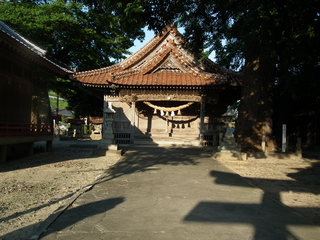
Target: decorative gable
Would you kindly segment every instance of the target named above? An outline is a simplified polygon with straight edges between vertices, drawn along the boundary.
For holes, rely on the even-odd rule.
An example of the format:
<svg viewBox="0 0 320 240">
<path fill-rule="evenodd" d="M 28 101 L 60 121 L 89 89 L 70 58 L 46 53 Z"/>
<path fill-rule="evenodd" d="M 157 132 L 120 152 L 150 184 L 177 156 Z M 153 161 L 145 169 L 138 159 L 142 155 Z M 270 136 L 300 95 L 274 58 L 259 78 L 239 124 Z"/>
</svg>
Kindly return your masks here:
<svg viewBox="0 0 320 240">
<path fill-rule="evenodd" d="M 170 58 L 169 58 L 166 60 L 150 73 L 165 72 L 178 72 L 182 73 L 184 72 L 181 68 L 181 67 L 174 59 Z"/>
</svg>

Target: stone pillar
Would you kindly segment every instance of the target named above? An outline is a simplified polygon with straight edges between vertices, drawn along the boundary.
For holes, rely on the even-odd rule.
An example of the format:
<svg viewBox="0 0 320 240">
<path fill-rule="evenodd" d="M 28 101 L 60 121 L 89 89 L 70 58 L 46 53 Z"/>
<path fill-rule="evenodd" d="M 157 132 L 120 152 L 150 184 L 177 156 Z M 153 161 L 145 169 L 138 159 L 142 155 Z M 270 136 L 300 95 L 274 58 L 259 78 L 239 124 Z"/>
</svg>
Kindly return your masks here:
<svg viewBox="0 0 320 240">
<path fill-rule="evenodd" d="M 105 127 L 103 131 L 103 137 L 104 143 L 111 144 L 115 143 L 114 142 L 113 124 L 113 115 L 115 114 L 115 110 L 112 107 L 112 103 L 110 102 L 108 102 L 108 106 L 104 111 L 104 121 Z"/>
<path fill-rule="evenodd" d="M 104 111 L 103 136 L 101 140 L 99 145 L 99 149 L 103 149 L 102 150 L 106 152 L 103 154 L 107 155 L 106 154 L 107 149 L 108 150 L 118 150 L 118 146 L 114 143 L 113 122 L 113 116 L 116 112 L 115 111 L 112 107 L 112 103 L 110 102 L 108 102 L 108 106 Z"/>
<path fill-rule="evenodd" d="M 105 95 L 104 97 L 103 112 L 103 120 L 101 133 L 102 135 L 102 140 L 103 138 L 104 132 L 107 126 L 106 125 L 105 113 L 104 112 L 108 107 L 108 103 Z"/>
<path fill-rule="evenodd" d="M 105 156 L 117 156 L 117 157 L 122 155 L 122 151 L 118 150 L 118 146 L 115 142 L 113 127 L 114 116 L 117 112 L 113 109 L 112 102 L 116 102 L 114 98 L 109 99 L 109 96 L 105 95 L 104 98 L 104 105 L 103 118 L 102 139 L 101 139 L 97 150 L 94 150 L 92 154 L 94 155 Z"/>
<path fill-rule="evenodd" d="M 133 144 L 134 144 L 134 139 L 136 124 L 136 118 L 135 114 L 136 116 L 135 112 L 136 104 L 135 102 L 132 102 L 131 105 L 132 114 L 131 119 L 131 123 L 130 138 L 130 143 Z"/>
<path fill-rule="evenodd" d="M 0 163 L 5 163 L 6 161 L 7 150 L 7 146 L 5 145 L 0 145 Z"/>
</svg>

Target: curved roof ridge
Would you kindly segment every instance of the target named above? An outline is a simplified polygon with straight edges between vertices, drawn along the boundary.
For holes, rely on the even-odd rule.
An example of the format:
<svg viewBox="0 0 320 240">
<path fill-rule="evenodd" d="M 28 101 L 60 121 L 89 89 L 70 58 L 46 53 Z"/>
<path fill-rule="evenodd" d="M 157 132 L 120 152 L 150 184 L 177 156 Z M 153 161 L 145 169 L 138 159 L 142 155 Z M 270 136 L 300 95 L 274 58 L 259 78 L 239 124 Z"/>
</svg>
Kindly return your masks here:
<svg viewBox="0 0 320 240">
<path fill-rule="evenodd" d="M 162 35 L 158 34 L 154 37 L 147 43 L 136 52 L 130 56 L 126 59 L 121 62 L 123 68 L 128 68 L 132 66 L 138 62 L 141 58 L 142 57 L 147 55 L 151 52 L 158 46 L 160 45 L 163 40 L 170 32 L 170 31 L 163 33 Z"/>
<path fill-rule="evenodd" d="M 73 77 L 88 77 L 94 75 L 103 73 L 107 73 L 113 70 L 115 70 L 121 66 L 118 66 L 119 63 L 117 63 L 117 64 L 109 66 L 96 69 L 84 71 L 76 72 L 73 74 Z"/>
</svg>

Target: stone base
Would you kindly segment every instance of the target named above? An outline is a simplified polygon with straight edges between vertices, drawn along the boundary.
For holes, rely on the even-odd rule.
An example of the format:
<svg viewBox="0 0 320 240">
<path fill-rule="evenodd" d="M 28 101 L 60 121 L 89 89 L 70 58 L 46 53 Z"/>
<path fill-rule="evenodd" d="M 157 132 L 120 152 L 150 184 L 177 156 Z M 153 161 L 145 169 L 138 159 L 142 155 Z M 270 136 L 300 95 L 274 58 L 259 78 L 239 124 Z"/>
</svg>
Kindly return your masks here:
<svg viewBox="0 0 320 240">
<path fill-rule="evenodd" d="M 229 153 L 236 153 L 241 152 L 241 149 L 237 147 L 237 143 L 236 143 L 234 138 L 232 137 L 226 138 L 226 137 L 222 140 L 224 141 L 220 144 L 222 145 L 218 147 L 218 149 L 220 152 Z"/>
<path fill-rule="evenodd" d="M 100 149 L 96 149 L 98 150 L 94 150 L 92 153 L 93 156 L 101 156 L 114 157 L 118 157 L 120 158 L 122 156 L 123 152 L 122 150 L 116 150 Z"/>
<path fill-rule="evenodd" d="M 112 139 L 104 139 L 100 140 L 98 148 L 100 149 L 113 150 L 118 150 L 118 145 L 114 144 L 114 140 Z"/>
<path fill-rule="evenodd" d="M 220 152 L 241 152 L 241 149 L 236 146 L 237 145 L 230 146 L 222 145 L 224 146 L 219 146 L 218 149 Z"/>
<path fill-rule="evenodd" d="M 90 137 L 91 140 L 101 140 L 102 138 L 102 134 L 91 134 Z"/>
</svg>

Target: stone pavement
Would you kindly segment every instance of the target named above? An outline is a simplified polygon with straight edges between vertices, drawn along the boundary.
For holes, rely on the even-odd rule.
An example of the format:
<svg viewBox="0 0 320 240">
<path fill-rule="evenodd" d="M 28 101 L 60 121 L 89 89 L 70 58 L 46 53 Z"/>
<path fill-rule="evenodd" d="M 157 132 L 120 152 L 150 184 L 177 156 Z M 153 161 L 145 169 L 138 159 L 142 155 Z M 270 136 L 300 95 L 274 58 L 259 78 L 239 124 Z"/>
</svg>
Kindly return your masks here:
<svg viewBox="0 0 320 240">
<path fill-rule="evenodd" d="M 63 239 L 70 240 L 95 239 L 166 240 L 208 239 L 231 240 L 247 239 L 260 240 L 283 240 L 320 239 L 320 227 L 312 224 L 291 209 L 282 205 L 279 201 L 270 197 L 260 189 L 248 184 L 239 176 L 211 157 L 210 153 L 201 148 L 159 148 L 137 148 L 128 150 L 119 162 L 107 172 L 105 177 L 98 182 L 89 190 L 80 194 L 76 200 L 52 222 L 43 224 L 49 227 L 41 234 L 40 239 L 44 240 Z"/>
</svg>

